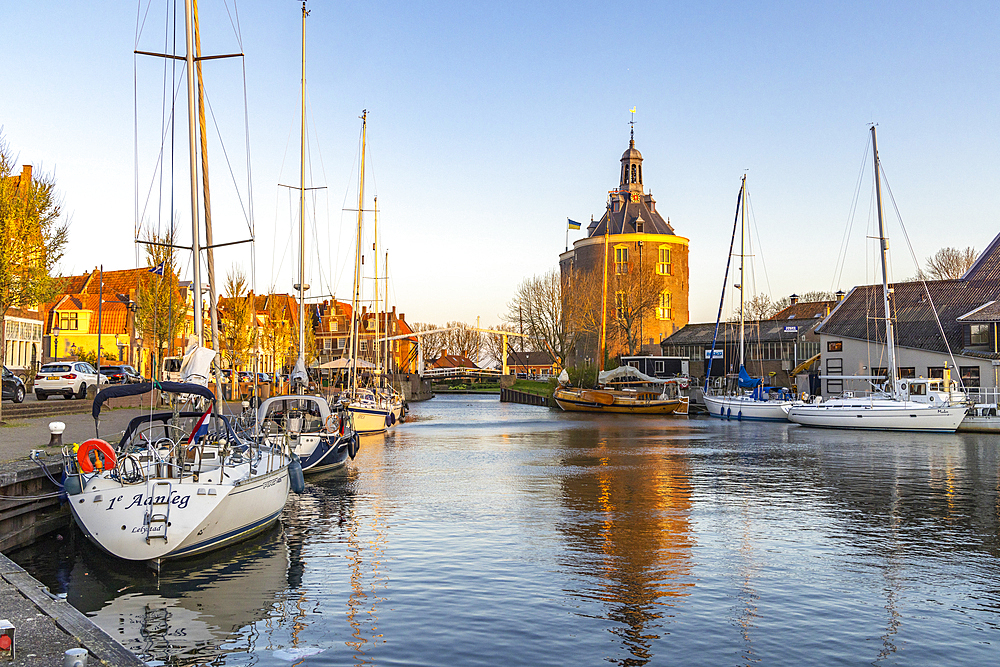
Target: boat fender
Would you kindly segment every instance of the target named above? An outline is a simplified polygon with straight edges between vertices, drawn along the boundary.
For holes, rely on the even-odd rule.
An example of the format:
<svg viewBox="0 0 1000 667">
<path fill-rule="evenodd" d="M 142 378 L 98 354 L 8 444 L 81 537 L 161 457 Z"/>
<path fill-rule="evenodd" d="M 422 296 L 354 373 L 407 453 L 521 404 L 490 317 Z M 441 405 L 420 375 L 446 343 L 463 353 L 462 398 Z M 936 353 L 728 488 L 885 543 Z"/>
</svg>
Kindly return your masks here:
<svg viewBox="0 0 1000 667">
<path fill-rule="evenodd" d="M 354 459 L 359 449 L 359 442 L 358 437 L 356 433 L 351 435 L 348 441 L 348 453 L 351 459 Z"/>
<path fill-rule="evenodd" d="M 293 454 L 288 470 L 289 474 L 290 487 L 293 492 L 297 494 L 303 493 L 305 489 L 304 475 L 299 457 Z"/>
<path fill-rule="evenodd" d="M 807 402 L 808 400 L 809 395 L 807 392 L 803 392 L 801 396 L 801 400 L 804 402 Z"/>
<path fill-rule="evenodd" d="M 95 458 L 98 469 L 114 469 L 116 462 L 116 456 L 114 451 L 106 441 L 97 438 L 88 440 L 81 444 L 77 453 L 77 459 L 81 472 L 88 473 L 94 472 L 96 466 L 91 461 L 89 456 L 91 451 L 95 451 L 99 453 Z"/>
<path fill-rule="evenodd" d="M 63 485 L 65 493 L 70 496 L 80 494 L 83 490 L 83 484 L 81 475 L 74 474 L 64 476 Z"/>
</svg>

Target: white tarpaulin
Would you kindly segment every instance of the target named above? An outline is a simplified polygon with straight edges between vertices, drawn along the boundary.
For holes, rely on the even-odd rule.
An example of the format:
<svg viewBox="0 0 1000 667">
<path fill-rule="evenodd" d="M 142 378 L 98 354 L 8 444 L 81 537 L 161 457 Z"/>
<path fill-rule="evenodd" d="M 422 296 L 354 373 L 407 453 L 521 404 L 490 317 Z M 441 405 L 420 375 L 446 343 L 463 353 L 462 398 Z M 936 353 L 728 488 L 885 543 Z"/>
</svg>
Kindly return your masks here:
<svg viewBox="0 0 1000 667">
<path fill-rule="evenodd" d="M 346 369 L 351 367 L 354 365 L 351 359 L 345 358 L 339 359 L 322 364 L 317 368 L 324 369 Z M 365 368 L 369 369 L 376 367 L 371 363 L 364 360 L 359 360 L 357 364 L 357 368 Z"/>
<path fill-rule="evenodd" d="M 209 348 L 202 347 L 193 341 L 189 344 L 182 361 L 180 371 L 181 381 L 206 386 L 210 375 L 211 364 L 216 355 L 216 351 Z"/>
<path fill-rule="evenodd" d="M 600 372 L 598 380 L 601 385 L 617 379 L 628 377 L 634 377 L 644 382 L 651 383 L 665 383 L 671 380 L 652 377 L 645 374 L 630 366 L 621 366 L 613 370 Z"/>
</svg>

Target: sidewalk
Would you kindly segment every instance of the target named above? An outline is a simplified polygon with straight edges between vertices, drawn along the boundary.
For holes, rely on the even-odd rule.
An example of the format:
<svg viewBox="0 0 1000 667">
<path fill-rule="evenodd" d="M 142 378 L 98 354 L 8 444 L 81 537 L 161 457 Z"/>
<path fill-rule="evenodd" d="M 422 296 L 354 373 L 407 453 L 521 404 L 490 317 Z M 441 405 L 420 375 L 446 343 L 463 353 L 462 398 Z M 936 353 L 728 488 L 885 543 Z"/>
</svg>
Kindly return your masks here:
<svg viewBox="0 0 1000 667">
<path fill-rule="evenodd" d="M 8 426 L 0 426 L 0 463 L 27 459 L 32 449 L 41 449 L 48 455 L 59 455 L 59 449 L 47 447 L 51 437 L 48 425 L 51 421 L 61 421 L 67 426 L 61 438 L 64 445 L 83 442 L 88 439 L 96 437 L 94 420 L 89 412 L 84 414 L 75 414 L 28 418 L 9 422 Z M 102 411 L 100 419 L 100 438 L 113 442 L 116 441 L 131 419 L 149 411 L 147 408 L 122 408 Z M 242 411 L 240 403 L 234 403 L 223 406 L 223 413 L 228 415 Z M 170 411 L 164 407 L 156 410 Z"/>
</svg>

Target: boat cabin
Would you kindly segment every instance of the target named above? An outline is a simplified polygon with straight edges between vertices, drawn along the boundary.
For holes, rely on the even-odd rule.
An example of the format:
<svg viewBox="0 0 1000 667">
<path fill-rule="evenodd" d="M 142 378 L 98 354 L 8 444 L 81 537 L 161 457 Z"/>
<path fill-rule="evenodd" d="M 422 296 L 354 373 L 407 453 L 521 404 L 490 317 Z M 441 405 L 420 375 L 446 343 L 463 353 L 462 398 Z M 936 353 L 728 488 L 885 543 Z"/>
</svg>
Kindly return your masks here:
<svg viewBox="0 0 1000 667">
<path fill-rule="evenodd" d="M 895 394 L 901 399 L 921 403 L 947 405 L 954 402 L 962 402 L 965 398 L 965 393 L 960 391 L 956 381 L 951 381 L 949 390 L 945 388 L 945 381 L 941 378 L 924 378 L 903 378 L 896 381 L 895 386 Z"/>
</svg>

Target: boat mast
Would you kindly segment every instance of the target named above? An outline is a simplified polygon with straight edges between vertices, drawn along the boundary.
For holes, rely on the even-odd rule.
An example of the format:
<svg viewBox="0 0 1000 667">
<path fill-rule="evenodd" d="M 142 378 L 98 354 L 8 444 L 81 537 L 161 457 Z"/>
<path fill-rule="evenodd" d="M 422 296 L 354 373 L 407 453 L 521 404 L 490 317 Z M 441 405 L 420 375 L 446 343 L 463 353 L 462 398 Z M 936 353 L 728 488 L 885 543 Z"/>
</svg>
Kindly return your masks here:
<svg viewBox="0 0 1000 667">
<path fill-rule="evenodd" d="M 741 226 L 740 230 L 741 236 L 740 269 L 740 283 L 737 287 L 740 293 L 740 336 L 739 365 L 741 369 L 744 367 L 745 343 L 745 300 L 744 296 L 745 292 L 744 287 L 745 279 L 744 274 L 745 252 L 745 225 L 746 203 L 745 186 L 746 174 L 742 176 L 741 193 L 742 204 L 741 213 Z"/>
<path fill-rule="evenodd" d="M 386 374 L 386 385 L 389 386 L 388 378 L 390 367 L 389 361 L 390 355 L 389 350 L 390 320 L 388 316 L 388 252 L 385 253 L 384 270 L 385 281 L 384 300 L 385 332 L 384 350 L 383 350 L 385 374 Z"/>
<path fill-rule="evenodd" d="M 306 19 L 309 13 L 304 0 L 302 4 L 301 53 L 301 121 L 300 144 L 300 208 L 299 231 L 298 304 L 298 353 L 296 365 L 296 369 L 305 372 L 305 310 L 304 301 L 305 281 L 304 274 L 305 254 L 304 249 L 305 227 L 305 188 L 304 184 L 305 162 L 306 120 L 305 110 L 306 62 Z M 302 393 L 307 382 L 300 379 L 297 384 L 298 393 Z"/>
<path fill-rule="evenodd" d="M 378 235 L 377 218 L 378 212 L 377 195 L 374 198 L 374 223 L 373 234 L 374 238 L 373 247 L 374 265 L 373 269 L 374 273 L 374 294 L 373 307 L 375 318 L 375 328 L 373 340 L 373 355 L 376 365 L 376 374 L 378 377 L 381 373 L 381 356 L 379 352 L 380 341 L 379 336 L 380 330 L 378 312 L 379 301 L 378 268 Z"/>
<path fill-rule="evenodd" d="M 362 121 L 362 140 L 359 181 L 358 216 L 354 278 L 352 301 L 352 331 L 351 338 L 352 342 L 351 357 L 352 361 L 351 380 L 351 388 L 352 392 L 357 390 L 357 368 L 358 334 L 359 322 L 358 311 L 360 304 L 360 291 L 362 252 L 363 199 L 366 143 L 366 122 L 367 110 L 363 110 Z"/>
<path fill-rule="evenodd" d="M 611 214 L 612 210 L 609 196 L 609 201 L 607 211 L 607 218 L 604 241 L 604 264 L 602 284 L 602 318 L 600 336 L 600 357 L 598 363 L 598 370 L 603 372 L 606 354 L 606 332 L 607 310 L 607 279 L 608 257 L 608 248 L 609 232 L 612 219 Z"/>
<path fill-rule="evenodd" d="M 209 179 L 208 151 L 204 103 L 204 85 L 202 73 L 200 31 L 197 0 L 193 0 L 193 26 L 196 61 L 197 89 L 197 110 L 201 152 L 202 176 L 206 239 L 206 253 L 209 290 L 209 310 L 212 346 L 217 356 L 216 361 L 212 364 L 217 391 L 221 391 L 222 381 L 219 357 L 220 349 L 218 323 L 217 287 L 215 273 Z M 217 415 L 221 413 L 221 401 L 216 401 L 215 411 Z"/>
<path fill-rule="evenodd" d="M 894 334 L 890 310 L 890 304 L 887 271 L 887 252 L 888 244 L 884 231 L 883 212 L 880 183 L 880 163 L 877 148 L 875 124 L 871 127 L 878 220 L 883 293 L 883 302 L 886 332 L 886 344 L 888 352 L 889 372 L 888 383 L 894 388 L 897 373 L 894 343 Z"/>
<path fill-rule="evenodd" d="M 194 329 L 200 344 L 203 336 L 202 302 L 200 260 L 200 236 L 198 206 L 196 134 L 195 92 L 195 70 L 193 41 L 191 0 L 185 0 L 186 65 L 188 97 L 189 153 L 192 224 L 192 234 L 194 309 Z"/>
</svg>

